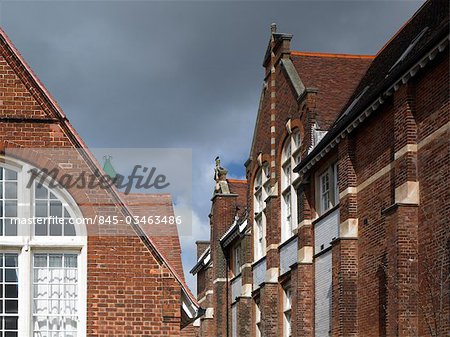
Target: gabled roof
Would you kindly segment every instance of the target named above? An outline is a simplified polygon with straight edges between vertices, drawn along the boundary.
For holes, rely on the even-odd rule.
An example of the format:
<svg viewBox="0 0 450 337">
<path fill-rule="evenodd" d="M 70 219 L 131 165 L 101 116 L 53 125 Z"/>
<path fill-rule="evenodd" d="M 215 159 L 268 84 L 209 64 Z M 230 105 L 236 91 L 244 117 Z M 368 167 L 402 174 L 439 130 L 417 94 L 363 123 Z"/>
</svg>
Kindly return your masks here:
<svg viewBox="0 0 450 337">
<path fill-rule="evenodd" d="M 449 34 L 449 1 L 429 0 L 408 20 L 394 36 L 378 53 L 348 101 L 341 110 L 338 118 L 328 133 L 306 158 L 293 170 L 298 171 L 304 171 L 311 167 L 319 158 L 326 148 L 335 146 L 338 138 L 342 133 L 349 132 L 373 111 L 377 109 L 379 105 L 384 103 L 385 98 L 392 94 L 401 84 L 405 83 L 439 53 L 448 48 Z"/>
<path fill-rule="evenodd" d="M 374 57 L 370 55 L 338 54 L 312 52 L 290 51 L 290 58 L 280 58 L 280 64 L 284 71 L 285 76 L 292 86 L 295 98 L 299 100 L 303 97 L 305 93 L 313 91 L 317 93 L 316 105 L 315 109 L 316 115 L 316 122 L 321 130 L 328 130 L 333 123 L 336 117 L 353 92 L 362 77 L 365 73 Z M 256 133 L 260 122 L 260 116 L 265 96 L 266 82 L 261 91 L 256 123 L 254 129 L 250 153 L 250 158 L 255 154 L 251 153 L 254 149 Z M 286 39 L 289 40 L 293 37 L 289 34 L 273 34 L 275 41 L 279 43 Z M 270 57 L 270 42 L 264 58 L 264 65 L 266 66 Z"/>
<path fill-rule="evenodd" d="M 319 125 L 321 129 L 328 129 L 331 125 L 339 112 L 346 103 L 375 56 L 365 55 L 336 54 L 292 51 L 291 58 L 299 77 L 306 88 L 314 88 L 318 89 L 317 93 L 316 108 L 317 116 L 320 120 Z"/>
<path fill-rule="evenodd" d="M 243 213 L 247 205 L 247 180 L 229 179 L 227 179 L 228 186 L 232 194 L 236 194 L 238 196 L 237 199 L 237 206 L 239 209 L 239 214 Z"/>
<path fill-rule="evenodd" d="M 82 139 L 70 123 L 63 111 L 56 101 L 37 77 L 15 47 L 4 31 L 0 27 L 0 51 L 8 62 L 16 62 L 20 65 L 19 72 L 33 88 L 34 93 L 40 97 L 48 116 L 37 116 L 38 118 L 49 119 L 57 121 L 75 148 L 83 149 L 80 154 L 90 168 L 95 172 L 102 172 L 102 168 L 90 151 Z M 151 237 L 147 236 L 137 223 L 131 223 L 132 228 L 159 262 L 167 266 L 181 287 L 182 293 L 182 303 L 180 303 L 183 315 L 188 317 L 182 319 L 182 327 L 197 317 L 190 317 L 197 315 L 199 305 L 195 298 L 185 283 L 183 278 L 179 275 L 168 259 L 157 246 Z M 107 189 L 112 198 L 126 215 L 132 217 L 133 214 L 124 201 L 115 187 L 111 187 Z"/>
</svg>

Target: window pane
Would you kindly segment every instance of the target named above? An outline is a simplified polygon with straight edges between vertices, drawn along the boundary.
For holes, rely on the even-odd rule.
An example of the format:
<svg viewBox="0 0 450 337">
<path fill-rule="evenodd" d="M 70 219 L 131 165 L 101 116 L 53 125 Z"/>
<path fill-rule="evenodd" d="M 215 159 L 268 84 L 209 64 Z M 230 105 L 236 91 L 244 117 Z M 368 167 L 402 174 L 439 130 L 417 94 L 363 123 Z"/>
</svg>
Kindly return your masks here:
<svg viewBox="0 0 450 337">
<path fill-rule="evenodd" d="M 66 254 L 65 257 L 65 267 L 73 268 L 77 268 L 77 255 L 73 254 L 72 255 L 68 254 Z"/>
<path fill-rule="evenodd" d="M 5 185 L 5 199 L 17 199 L 17 182 L 6 182 Z"/>
<path fill-rule="evenodd" d="M 5 263 L 3 264 L 7 267 L 15 267 L 19 266 L 17 264 L 18 258 L 17 254 L 4 254 L 5 258 Z"/>
<path fill-rule="evenodd" d="M 77 272 L 77 254 L 52 254 L 35 254 L 33 266 L 34 271 L 33 294 L 33 322 L 34 336 L 59 336 L 64 337 L 71 336 L 75 337 L 77 330 L 77 307 L 78 303 L 77 298 L 78 283 Z"/>
<path fill-rule="evenodd" d="M 50 236 L 61 236 L 62 234 L 62 230 L 63 224 L 58 221 L 55 222 L 53 218 L 52 221 L 50 224 Z"/>
<path fill-rule="evenodd" d="M 74 225 L 67 220 L 69 219 L 65 219 L 64 222 L 64 235 L 67 236 L 74 236 L 76 235 L 76 231 Z"/>
<path fill-rule="evenodd" d="M 5 180 L 17 180 L 17 172 L 9 169 L 4 168 L 6 169 L 4 169 L 5 173 Z"/>
<path fill-rule="evenodd" d="M 18 298 L 18 285 L 16 284 L 11 284 L 13 285 L 7 284 L 5 286 L 5 298 Z"/>
<path fill-rule="evenodd" d="M 34 317 L 33 324 L 35 333 L 34 334 L 35 337 L 47 336 L 46 329 L 47 331 L 47 318 L 45 317 Z"/>
<path fill-rule="evenodd" d="M 42 218 L 38 218 L 35 224 L 35 235 L 38 236 L 46 236 L 48 233 L 47 219 Z"/>
<path fill-rule="evenodd" d="M 34 259 L 34 266 L 37 267 L 46 267 L 47 265 L 47 255 L 41 255 L 35 254 Z"/>
<path fill-rule="evenodd" d="M 4 222 L 4 231 L 2 231 L 2 233 L 4 232 L 5 236 L 16 236 L 17 234 L 17 222 L 12 220 L 13 219 L 4 219 L 3 224 Z"/>
<path fill-rule="evenodd" d="M 35 206 L 35 216 L 38 217 L 46 217 L 48 216 L 47 203 L 46 201 L 36 201 Z"/>
<path fill-rule="evenodd" d="M 0 253 L 0 273 L 1 277 L 0 294 L 0 336 L 13 336 L 17 337 L 18 321 L 18 277 L 17 279 L 18 271 L 18 254 L 12 253 Z"/>
<path fill-rule="evenodd" d="M 62 255 L 55 255 L 51 254 L 49 258 L 49 267 L 62 267 Z"/>
<path fill-rule="evenodd" d="M 47 224 L 36 224 L 35 229 L 35 236 L 75 236 L 76 234 L 75 226 L 70 224 L 68 220 L 71 218 L 70 214 L 66 208 L 63 205 L 62 201 L 53 193 L 43 186 L 40 186 L 36 184 L 35 189 L 36 200 L 35 201 L 35 217 L 42 218 L 48 218 Z M 59 221 L 54 218 L 62 219 Z"/>
<path fill-rule="evenodd" d="M 5 317 L 5 320 L 4 325 L 5 329 L 10 330 L 17 330 L 18 326 L 18 317 Z"/>
<path fill-rule="evenodd" d="M 5 313 L 18 313 L 18 301 L 16 300 L 5 300 Z"/>
<path fill-rule="evenodd" d="M 50 204 L 50 216 L 61 217 L 62 217 L 62 206 L 61 202 L 57 201 L 51 201 Z"/>
<path fill-rule="evenodd" d="M 35 198 L 38 199 L 47 199 L 48 193 L 48 192 L 47 188 L 42 185 L 38 184 L 36 184 L 35 187 Z"/>
<path fill-rule="evenodd" d="M 17 269 L 12 269 L 9 268 L 5 269 L 5 282 L 17 282 L 18 278 L 17 273 Z"/>
<path fill-rule="evenodd" d="M 5 216 L 8 217 L 16 217 L 17 215 L 17 201 L 15 200 L 9 200 L 5 201 Z"/>
</svg>

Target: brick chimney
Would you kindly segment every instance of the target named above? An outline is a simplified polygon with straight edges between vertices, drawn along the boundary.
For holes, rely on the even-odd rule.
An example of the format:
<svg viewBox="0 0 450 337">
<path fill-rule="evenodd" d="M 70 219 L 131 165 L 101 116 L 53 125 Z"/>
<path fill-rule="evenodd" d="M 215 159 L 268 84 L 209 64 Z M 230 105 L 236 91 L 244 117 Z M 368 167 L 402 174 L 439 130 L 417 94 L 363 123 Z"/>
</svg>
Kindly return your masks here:
<svg viewBox="0 0 450 337">
<path fill-rule="evenodd" d="M 210 245 L 210 241 L 196 241 L 197 251 L 197 259 L 201 258 L 200 257 L 206 250 Z"/>
<path fill-rule="evenodd" d="M 210 217 L 211 233 L 211 252 L 213 288 L 214 324 L 215 331 L 214 336 L 221 337 L 227 337 L 227 326 L 230 322 L 231 318 L 230 313 L 227 309 L 227 305 L 230 301 L 230 297 L 227 298 L 228 291 L 227 288 L 227 282 L 229 274 L 226 257 L 220 244 L 220 239 L 232 224 L 236 215 L 237 199 L 238 195 L 230 192 L 226 176 L 228 171 L 220 165 L 219 157 L 217 157 L 214 177 L 215 183 L 215 188 L 212 200 L 212 204 Z"/>
</svg>

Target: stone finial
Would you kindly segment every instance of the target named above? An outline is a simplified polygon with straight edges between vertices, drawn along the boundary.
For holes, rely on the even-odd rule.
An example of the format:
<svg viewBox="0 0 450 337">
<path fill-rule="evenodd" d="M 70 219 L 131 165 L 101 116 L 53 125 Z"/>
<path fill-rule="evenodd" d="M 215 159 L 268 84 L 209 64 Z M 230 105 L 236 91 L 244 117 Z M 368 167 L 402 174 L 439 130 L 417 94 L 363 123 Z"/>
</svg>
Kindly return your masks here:
<svg viewBox="0 0 450 337">
<path fill-rule="evenodd" d="M 270 27 L 271 31 L 271 33 L 276 33 L 277 29 L 277 25 L 276 23 L 272 23 Z"/>
<path fill-rule="evenodd" d="M 227 169 L 220 166 L 220 159 L 218 155 L 215 160 L 215 173 L 214 178 L 216 182 L 220 181 L 224 181 L 226 180 L 226 176 L 228 172 L 228 170 Z"/>
<path fill-rule="evenodd" d="M 215 194 L 219 193 L 222 194 L 228 194 L 230 193 L 228 185 L 226 178 L 228 171 L 227 169 L 220 166 L 220 158 L 216 156 L 215 163 L 215 169 L 214 180 L 216 181 L 215 188 Z"/>
</svg>

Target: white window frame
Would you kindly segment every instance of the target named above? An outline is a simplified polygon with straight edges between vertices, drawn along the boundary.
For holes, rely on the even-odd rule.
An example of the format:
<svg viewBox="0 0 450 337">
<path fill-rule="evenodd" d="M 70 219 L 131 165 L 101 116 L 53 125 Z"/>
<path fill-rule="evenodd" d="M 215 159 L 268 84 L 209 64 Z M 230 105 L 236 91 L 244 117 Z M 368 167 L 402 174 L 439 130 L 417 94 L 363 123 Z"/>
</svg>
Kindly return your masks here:
<svg viewBox="0 0 450 337">
<path fill-rule="evenodd" d="M 287 285 L 283 287 L 283 337 L 291 337 L 292 335 L 292 310 L 291 312 L 292 304 L 292 291 L 290 285 Z"/>
<path fill-rule="evenodd" d="M 32 306 L 32 256 L 37 253 L 69 253 L 78 255 L 78 312 L 77 337 L 86 337 L 87 323 L 87 239 L 85 227 L 76 226 L 77 236 L 34 236 L 32 232 L 33 226 L 18 224 L 17 229 L 17 236 L 0 236 L 1 252 L 14 252 L 18 254 L 18 276 L 19 280 L 18 309 L 18 337 L 33 337 Z M 29 171 L 35 168 L 26 163 L 0 155 L 1 166 L 18 172 L 18 210 L 17 219 L 28 219 L 34 217 L 34 187 L 26 188 L 30 174 Z M 67 191 L 60 188 L 50 188 L 67 209 L 72 218 L 83 218 L 81 211 L 74 200 Z"/>
<path fill-rule="evenodd" d="M 281 242 L 284 242 L 293 236 L 298 226 L 297 201 L 297 195 L 293 183 L 298 177 L 298 173 L 296 173 L 292 170 L 300 163 L 301 157 L 301 135 L 299 129 L 294 129 L 286 140 L 282 150 L 281 163 L 281 192 L 282 196 L 281 219 Z M 289 199 L 289 206 L 286 200 Z"/>
<path fill-rule="evenodd" d="M 340 200 L 339 191 L 339 179 L 338 162 L 335 162 L 332 166 L 333 173 L 334 195 L 334 205 L 336 205 L 338 204 Z"/>
<path fill-rule="evenodd" d="M 270 188 L 269 171 L 268 167 L 265 163 L 257 172 L 254 179 L 253 205 L 254 207 L 254 262 L 265 256 L 266 242 L 266 222 L 265 213 L 266 203 L 265 201 L 269 194 Z"/>
<path fill-rule="evenodd" d="M 241 272 L 242 261 L 241 256 L 242 249 L 241 248 L 241 243 L 238 243 L 233 249 L 233 272 L 234 276 L 239 275 Z"/>
<path fill-rule="evenodd" d="M 318 194 L 318 200 L 319 204 L 318 211 L 319 216 L 322 215 L 332 208 L 336 206 L 339 202 L 338 172 L 338 166 L 337 161 L 327 167 L 319 176 L 318 181 L 319 186 L 317 190 Z M 328 180 L 328 184 L 327 188 L 324 188 L 324 181 L 326 178 Z M 326 195 L 327 202 L 325 202 L 325 197 Z"/>
<path fill-rule="evenodd" d="M 13 249 L 2 250 L 1 253 L 4 254 L 14 254 L 18 256 L 17 260 L 17 270 L 18 274 L 20 273 L 19 264 L 19 252 L 17 249 L 11 248 Z M 8 316 L 17 316 L 18 318 L 18 336 L 20 336 L 20 332 L 19 323 L 20 325 L 19 319 L 20 309 L 22 308 L 18 307 L 18 313 L 13 315 L 7 315 L 5 311 L 5 306 L 3 306 L 3 312 L 1 316 L 5 317 Z M 19 289 L 20 287 L 20 278 L 17 274 L 18 278 L 18 282 L 17 283 Z M 1 332 L 5 330 L 5 326 L 3 324 Z M 20 306 L 20 300 L 21 299 L 17 298 L 18 304 Z M 4 297 L 6 300 L 6 295 L 4 291 L 3 295 L 3 299 Z M 20 292 L 18 288 L 18 294 L 20 297 Z M 2 269 L 5 269 L 5 265 L 3 265 Z M 3 282 L 5 282 L 5 279 L 3 279 Z"/>
</svg>

